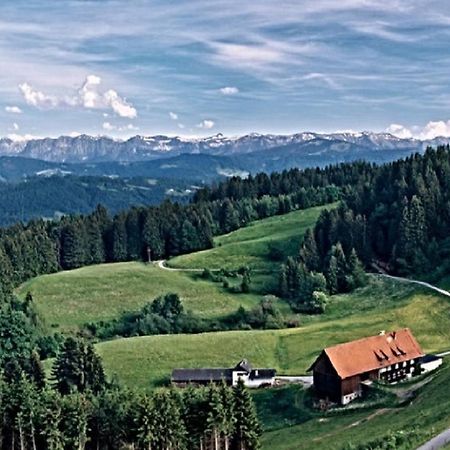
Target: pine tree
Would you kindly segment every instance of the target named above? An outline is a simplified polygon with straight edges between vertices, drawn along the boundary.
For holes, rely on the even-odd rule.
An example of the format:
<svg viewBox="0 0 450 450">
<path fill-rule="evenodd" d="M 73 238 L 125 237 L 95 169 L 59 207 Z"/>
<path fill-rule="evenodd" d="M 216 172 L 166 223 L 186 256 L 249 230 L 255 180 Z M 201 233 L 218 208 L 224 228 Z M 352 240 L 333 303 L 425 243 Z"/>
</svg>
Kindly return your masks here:
<svg viewBox="0 0 450 450">
<path fill-rule="evenodd" d="M 155 409 L 151 398 L 144 394 L 138 399 L 136 415 L 136 434 L 137 440 L 140 446 L 145 449 L 149 450 L 153 449 L 152 445 L 155 440 L 155 423 L 156 419 L 155 415 L 158 413 Z"/>
<path fill-rule="evenodd" d="M 239 227 L 239 218 L 237 213 L 232 203 L 228 198 L 223 203 L 221 208 L 220 219 L 220 223 L 221 229 L 223 233 L 228 233 L 235 230 Z"/>
<path fill-rule="evenodd" d="M 40 414 L 39 420 L 40 424 L 40 434 L 43 440 L 43 444 L 47 450 L 64 450 L 65 446 L 65 438 L 62 429 L 62 423 L 63 417 L 61 396 L 54 391 L 49 390 L 44 392 L 41 397 Z"/>
<path fill-rule="evenodd" d="M 65 441 L 68 448 L 75 450 L 84 450 L 88 440 L 88 421 L 91 411 L 91 406 L 86 397 L 77 393 L 64 397 L 62 404 L 62 418 L 63 416 L 62 426 L 64 431 Z"/>
<path fill-rule="evenodd" d="M 174 449 L 181 450 L 185 450 L 186 430 L 181 416 L 181 412 L 178 400 L 172 392 L 165 390 L 155 394 L 153 400 L 155 409 L 158 413 L 155 418 L 154 448 L 158 450 L 169 450 Z"/>
<path fill-rule="evenodd" d="M 206 430 L 209 435 L 213 450 L 221 450 L 221 438 L 222 434 L 225 430 L 226 419 L 226 411 L 222 402 L 222 398 L 221 393 L 216 385 L 213 384 L 209 386 L 208 393 L 208 411 L 206 420 L 207 426 Z"/>
<path fill-rule="evenodd" d="M 160 228 L 154 210 L 153 210 L 146 211 L 144 215 L 144 222 L 142 234 L 143 239 L 145 247 L 150 251 L 150 257 L 155 260 L 164 256 L 164 243 Z"/>
<path fill-rule="evenodd" d="M 280 269 L 279 278 L 279 284 L 278 291 L 281 298 L 288 298 L 289 294 L 289 290 L 287 276 L 287 269 L 285 264 L 282 264 Z"/>
<path fill-rule="evenodd" d="M 338 277 L 338 265 L 336 257 L 332 254 L 329 259 L 328 266 L 326 274 L 328 290 L 332 295 L 337 293 L 339 292 Z"/>
<path fill-rule="evenodd" d="M 355 249 L 352 249 L 348 261 L 348 268 L 349 274 L 347 277 L 347 284 L 350 290 L 352 290 L 365 285 L 367 280 L 367 277 L 362 264 L 357 255 Z"/>
<path fill-rule="evenodd" d="M 141 236 L 138 211 L 136 208 L 132 208 L 128 213 L 126 219 L 126 230 L 127 244 L 128 260 L 136 260 L 141 257 L 142 252 L 141 243 Z"/>
<path fill-rule="evenodd" d="M 79 220 L 72 220 L 62 229 L 61 236 L 61 264 L 64 269 L 74 269 L 83 266 L 86 260 L 86 243 L 83 223 Z"/>
<path fill-rule="evenodd" d="M 240 378 L 234 390 L 234 401 L 235 423 L 233 440 L 237 450 L 258 450 L 260 447 L 260 443 L 259 438 L 261 434 L 261 429 L 253 402 L 249 393 L 246 389 L 243 382 Z"/>
<path fill-rule="evenodd" d="M 313 231 L 311 229 L 307 229 L 304 237 L 302 245 L 300 249 L 300 261 L 302 261 L 310 271 L 320 271 L 320 258 L 317 247 Z"/>
<path fill-rule="evenodd" d="M 112 228 L 112 255 L 113 261 L 126 261 L 128 257 L 127 244 L 126 218 L 125 214 L 120 214 L 114 218 Z"/>
<path fill-rule="evenodd" d="M 96 393 L 100 392 L 105 386 L 106 382 L 101 360 L 90 343 L 86 344 L 83 340 L 70 337 L 65 341 L 52 369 L 52 374 L 56 387 L 61 394 L 65 395 L 77 392 L 83 393 L 87 390 L 91 390 Z"/>
</svg>

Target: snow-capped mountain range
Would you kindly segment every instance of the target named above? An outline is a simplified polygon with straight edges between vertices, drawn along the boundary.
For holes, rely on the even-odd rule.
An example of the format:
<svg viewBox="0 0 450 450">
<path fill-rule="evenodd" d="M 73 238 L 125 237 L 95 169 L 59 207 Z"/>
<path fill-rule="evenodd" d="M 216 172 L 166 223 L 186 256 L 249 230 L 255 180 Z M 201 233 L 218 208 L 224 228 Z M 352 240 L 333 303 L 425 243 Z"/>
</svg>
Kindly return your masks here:
<svg viewBox="0 0 450 450">
<path fill-rule="evenodd" d="M 127 140 L 120 141 L 107 137 L 95 137 L 84 135 L 74 137 L 62 136 L 58 138 L 47 138 L 24 141 L 15 141 L 8 138 L 0 139 L 0 156 L 17 156 L 55 162 L 77 163 L 115 161 L 142 161 L 188 154 L 204 154 L 218 156 L 237 156 L 263 152 L 262 158 L 268 150 L 272 158 L 278 152 L 281 157 L 287 150 L 300 156 L 322 155 L 326 159 L 328 155 L 352 152 L 359 154 L 384 150 L 407 151 L 411 152 L 422 151 L 428 146 L 434 146 L 449 142 L 450 138 L 437 138 L 426 141 L 415 139 L 402 139 L 387 133 L 375 133 L 371 132 L 323 134 L 308 132 L 289 135 L 259 134 L 255 133 L 237 137 L 227 137 L 221 134 L 203 138 L 188 138 L 160 136 L 135 136 Z"/>
</svg>

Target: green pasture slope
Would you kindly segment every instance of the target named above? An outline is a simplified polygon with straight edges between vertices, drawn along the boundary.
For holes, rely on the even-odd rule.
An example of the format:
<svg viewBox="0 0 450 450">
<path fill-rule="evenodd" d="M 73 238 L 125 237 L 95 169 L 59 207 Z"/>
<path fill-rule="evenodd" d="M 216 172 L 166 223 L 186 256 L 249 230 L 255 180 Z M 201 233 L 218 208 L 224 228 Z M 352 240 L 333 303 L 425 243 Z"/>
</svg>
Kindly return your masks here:
<svg viewBox="0 0 450 450">
<path fill-rule="evenodd" d="M 170 272 L 151 265 L 135 262 L 104 264 L 37 277 L 18 288 L 18 293 L 22 298 L 28 290 L 33 294 L 38 310 L 45 319 L 46 324 L 60 330 L 71 330 L 88 322 L 112 319 L 127 311 L 135 311 L 158 296 L 170 292 L 178 293 L 182 298 L 185 308 L 205 317 L 216 317 L 235 311 L 239 306 L 250 307 L 257 304 L 261 296 L 253 293 L 237 295 L 227 292 L 220 284 L 206 281 L 186 272 Z"/>
<path fill-rule="evenodd" d="M 317 316 L 300 316 L 300 327 L 293 329 L 257 331 L 239 331 L 186 335 L 151 336 L 114 340 L 97 344 L 97 349 L 102 357 L 108 375 L 117 377 L 123 384 L 139 389 L 152 389 L 167 382 L 174 367 L 229 366 L 245 356 L 255 365 L 276 368 L 280 374 L 305 374 L 307 369 L 323 347 L 399 327 L 410 327 L 426 351 L 450 350 L 450 300 L 425 288 L 371 276 L 367 286 L 347 295 L 333 296 L 324 315 Z M 251 293 L 246 295 L 231 294 L 219 284 L 200 279 L 197 274 L 165 270 L 136 262 L 94 266 L 37 278 L 20 287 L 17 292 L 23 296 L 29 290 L 33 293 L 39 310 L 45 318 L 48 325 L 60 330 L 70 330 L 90 321 L 112 318 L 125 311 L 135 310 L 158 295 L 171 291 L 180 293 L 187 308 L 206 317 L 216 317 L 233 311 L 240 305 L 251 307 L 261 299 L 268 276 L 254 273 Z M 312 411 L 304 402 L 304 392 L 296 386 L 256 392 L 255 397 L 264 426 L 263 450 L 325 449 L 343 449 L 349 442 L 357 444 L 388 435 L 390 431 L 417 429 L 419 434 L 398 449 L 409 449 L 450 425 L 450 368 L 446 364 L 432 382 L 420 389 L 415 397 L 402 406 L 388 404 L 381 407 L 350 410 L 337 414 L 324 414 Z M 269 242 L 294 255 L 302 233 L 315 222 L 321 208 L 313 208 L 257 222 L 244 229 L 216 238 L 214 249 L 172 259 L 169 264 L 177 267 L 196 268 L 235 268 L 245 264 L 260 270 L 274 270 L 275 264 L 268 259 Z M 280 307 L 287 305 L 280 300 Z"/>
<path fill-rule="evenodd" d="M 386 281 L 373 278 L 368 286 L 348 295 L 335 296 L 324 315 L 304 319 L 302 327 L 293 329 L 252 331 L 240 331 L 184 335 L 153 336 L 122 339 L 97 344 L 109 375 L 114 374 L 127 385 L 151 389 L 169 378 L 173 367 L 212 367 L 229 366 L 241 358 L 248 358 L 254 365 L 276 368 L 281 374 L 305 374 L 308 368 L 323 347 L 377 333 L 381 330 L 410 327 L 426 351 L 435 351 L 449 348 L 450 329 L 447 325 L 450 312 L 450 302 L 437 294 L 393 281 Z"/>
<path fill-rule="evenodd" d="M 186 335 L 156 336 L 122 339 L 98 344 L 97 349 L 103 359 L 108 375 L 114 375 L 126 385 L 146 389 L 152 389 L 167 382 L 173 367 L 229 366 L 245 356 L 256 366 L 277 368 L 279 374 L 305 374 L 308 368 L 323 347 L 392 329 L 410 327 L 426 352 L 432 352 L 449 349 L 450 331 L 448 324 L 450 313 L 450 303 L 448 299 L 425 289 L 372 277 L 368 286 L 348 295 L 335 296 L 324 315 L 306 320 L 303 327 L 294 329 L 258 331 L 240 331 Z M 262 440 L 264 450 L 304 450 L 351 449 L 347 444 L 361 444 L 379 438 L 388 439 L 390 432 L 416 430 L 417 434 L 409 438 L 398 449 L 414 449 L 417 445 L 450 425 L 450 367 L 446 364 L 430 383 L 423 387 L 402 405 L 389 404 L 349 410 L 335 414 L 315 412 L 305 404 L 303 392 L 297 386 L 254 392 L 265 430 Z"/>
<path fill-rule="evenodd" d="M 306 229 L 312 227 L 322 210 L 334 208 L 337 204 L 316 207 L 305 210 L 296 211 L 280 216 L 276 216 L 251 223 L 246 227 L 214 239 L 215 247 L 211 249 L 177 257 L 170 260 L 167 265 L 174 268 L 221 269 L 219 268 L 233 269 L 245 265 L 257 270 L 273 270 L 276 264 L 268 259 L 269 247 L 272 243 L 286 255 L 297 255 L 301 239 Z"/>
<path fill-rule="evenodd" d="M 450 428 L 450 366 L 447 362 L 437 373 L 433 374 L 429 383 L 417 390 L 411 398 L 400 404 L 392 405 L 388 403 L 374 408 L 362 408 L 326 414 L 315 412 L 305 406 L 302 392 L 298 389 L 277 389 L 271 392 L 268 400 L 273 410 L 281 410 L 277 417 L 278 423 L 268 416 L 269 412 L 262 409 L 261 413 L 266 419 L 267 426 L 262 438 L 262 450 L 354 450 L 356 445 L 372 443 L 376 439 L 381 439 L 384 443 L 385 447 L 364 447 L 378 449 L 413 450 L 445 429 Z M 392 433 L 405 436 L 403 443 L 398 442 L 392 445 Z M 257 393 L 257 401 L 261 393 Z M 387 446 L 390 439 L 391 446 Z"/>
<path fill-rule="evenodd" d="M 251 293 L 235 295 L 229 292 L 218 283 L 203 280 L 196 274 L 163 270 L 156 266 L 135 262 L 126 263 L 104 264 L 37 277 L 23 284 L 16 292 L 23 298 L 28 291 L 32 292 L 38 309 L 48 325 L 60 330 L 72 330 L 88 322 L 115 318 L 123 312 L 136 310 L 159 295 L 169 292 L 176 292 L 181 296 L 186 308 L 204 317 L 219 317 L 234 311 L 241 305 L 248 309 L 256 305 L 276 280 L 272 277 L 259 274 L 254 274 Z M 212 264 L 213 268 L 225 266 L 236 269 L 246 264 L 253 268 L 271 267 L 275 269 L 279 262 L 275 265 L 268 260 L 268 242 L 272 242 L 294 253 L 298 251 L 298 244 L 306 228 L 313 226 L 323 207 L 317 207 L 255 222 L 247 227 L 230 234 L 216 239 L 217 248 L 210 252 L 200 252 L 180 258 L 202 258 L 205 253 L 208 259 L 214 260 L 218 264 Z M 231 257 L 238 250 L 246 256 Z M 202 263 L 196 262 L 193 267 L 203 268 Z M 223 262 L 230 257 L 229 263 Z"/>
</svg>

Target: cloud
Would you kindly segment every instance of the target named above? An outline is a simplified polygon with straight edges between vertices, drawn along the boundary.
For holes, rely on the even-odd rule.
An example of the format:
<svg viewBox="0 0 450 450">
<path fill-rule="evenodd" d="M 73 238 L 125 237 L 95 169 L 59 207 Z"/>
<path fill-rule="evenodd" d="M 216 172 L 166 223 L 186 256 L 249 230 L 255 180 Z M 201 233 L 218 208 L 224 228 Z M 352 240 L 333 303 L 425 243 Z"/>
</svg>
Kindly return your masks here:
<svg viewBox="0 0 450 450">
<path fill-rule="evenodd" d="M 211 129 L 214 127 L 215 123 L 214 121 L 209 119 L 205 119 L 197 125 L 197 128 L 207 129 Z"/>
<path fill-rule="evenodd" d="M 181 123 L 178 123 L 177 125 L 180 129 L 184 129 L 185 127 L 185 125 Z"/>
<path fill-rule="evenodd" d="M 58 104 L 58 99 L 53 96 L 49 96 L 45 94 L 40 91 L 33 89 L 32 86 L 25 82 L 19 85 L 19 89 L 23 96 L 27 104 L 43 109 L 56 107 Z"/>
<path fill-rule="evenodd" d="M 224 87 L 219 90 L 221 94 L 228 96 L 235 95 L 239 93 L 239 89 L 236 87 Z"/>
<path fill-rule="evenodd" d="M 98 87 L 101 83 L 101 78 L 95 75 L 89 75 L 83 84 L 78 93 L 79 95 L 78 99 L 75 99 L 76 103 L 79 100 L 85 108 L 97 108 L 101 106 L 101 97 L 97 91 Z"/>
<path fill-rule="evenodd" d="M 115 130 L 117 128 L 114 126 L 109 122 L 104 122 L 103 125 L 103 129 L 109 131 Z"/>
<path fill-rule="evenodd" d="M 433 139 L 437 137 L 450 137 L 450 120 L 445 121 L 441 120 L 442 121 L 431 121 L 427 123 L 424 127 L 420 127 L 416 126 L 409 128 L 399 124 L 392 124 L 385 130 L 388 132 L 400 138 L 411 138 L 413 137 L 422 140 L 429 140 Z"/>
<path fill-rule="evenodd" d="M 7 137 L 13 141 L 18 142 L 22 142 L 31 140 L 36 139 L 42 139 L 42 137 L 40 136 L 36 136 L 29 134 L 21 135 L 14 133 L 10 134 L 8 134 Z"/>
<path fill-rule="evenodd" d="M 450 137 L 450 120 L 445 121 L 432 121 L 428 122 L 426 126 L 425 126 L 420 134 L 420 139 L 432 139 L 436 137 Z"/>
<path fill-rule="evenodd" d="M 14 114 L 21 114 L 22 112 L 22 110 L 17 106 L 6 106 L 5 109 L 6 112 Z"/>
<path fill-rule="evenodd" d="M 173 120 L 175 121 L 178 120 L 178 114 L 177 114 L 173 112 L 169 112 L 169 117 Z"/>
<path fill-rule="evenodd" d="M 17 123 L 13 123 L 13 129 L 16 131 L 18 131 L 20 127 L 19 126 Z"/>
<path fill-rule="evenodd" d="M 104 100 L 106 101 L 106 105 L 111 107 L 114 112 L 121 117 L 130 118 L 128 119 L 133 119 L 137 117 L 137 110 L 130 104 L 124 99 L 119 96 L 116 91 L 112 90 L 108 90 L 103 96 Z"/>
<path fill-rule="evenodd" d="M 140 128 L 132 124 L 128 124 L 123 126 L 119 126 L 112 124 L 109 122 L 104 122 L 102 126 L 104 130 L 109 131 L 117 131 L 121 132 L 126 131 L 136 131 Z"/>
<path fill-rule="evenodd" d="M 46 94 L 35 89 L 27 83 L 23 83 L 19 85 L 19 89 L 27 103 L 40 109 L 53 109 L 59 107 L 81 107 L 87 109 L 110 109 L 119 116 L 125 118 L 133 119 L 137 117 L 137 109 L 125 99 L 120 96 L 116 91 L 112 89 L 102 92 L 100 88 L 102 82 L 101 78 L 95 75 L 89 75 L 75 95 L 67 95 L 63 97 L 58 97 Z"/>
<path fill-rule="evenodd" d="M 403 139 L 408 138 L 412 138 L 413 136 L 412 131 L 407 128 L 399 124 L 391 124 L 385 131 L 395 136 Z"/>
</svg>

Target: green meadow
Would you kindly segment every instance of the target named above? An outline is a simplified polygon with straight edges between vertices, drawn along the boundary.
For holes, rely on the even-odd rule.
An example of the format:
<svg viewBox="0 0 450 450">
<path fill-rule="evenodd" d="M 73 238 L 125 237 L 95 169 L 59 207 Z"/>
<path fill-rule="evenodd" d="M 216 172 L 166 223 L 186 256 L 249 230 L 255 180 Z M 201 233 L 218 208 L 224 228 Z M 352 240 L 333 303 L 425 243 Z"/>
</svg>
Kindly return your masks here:
<svg viewBox="0 0 450 450">
<path fill-rule="evenodd" d="M 450 350 L 450 300 L 426 288 L 370 275 L 366 286 L 349 294 L 332 296 L 323 315 L 298 315 L 299 327 L 290 329 L 237 331 L 184 335 L 147 336 L 113 340 L 96 344 L 108 375 L 133 388 L 151 390 L 168 383 L 173 367 L 217 367 L 230 366 L 245 357 L 255 366 L 276 368 L 279 374 L 304 375 L 323 347 L 378 333 L 382 330 L 410 327 L 426 352 Z M 58 331 L 74 331 L 87 322 L 112 319 L 124 312 L 136 310 L 159 295 L 169 292 L 179 292 L 186 308 L 203 317 L 219 317 L 234 311 L 241 305 L 247 308 L 255 306 L 274 284 L 274 272 L 278 264 L 269 258 L 270 248 L 275 247 L 288 255 L 296 253 L 302 235 L 307 228 L 312 226 L 323 208 L 313 208 L 255 222 L 245 228 L 215 239 L 214 249 L 174 258 L 169 262 L 170 267 L 203 269 L 236 268 L 246 264 L 255 270 L 250 294 L 232 294 L 220 284 L 202 279 L 198 273 L 164 270 L 153 264 L 148 265 L 135 262 L 93 266 L 36 278 L 24 284 L 16 291 L 22 297 L 30 290 L 47 325 Z M 388 441 L 393 433 L 415 430 L 414 434 L 407 437 L 398 449 L 412 449 L 433 435 L 450 425 L 450 367 L 446 363 L 430 383 L 415 391 L 408 401 L 350 408 L 337 413 L 313 411 L 308 402 L 309 395 L 299 386 L 289 386 L 252 392 L 265 430 L 262 439 L 263 450 L 311 450 L 344 449 L 379 438 Z M 278 305 L 284 313 L 288 313 L 288 305 L 280 299 Z M 51 361 L 46 361 L 46 368 L 50 369 Z M 449 287 L 446 279 L 442 286 Z"/>
<path fill-rule="evenodd" d="M 334 207 L 338 204 L 326 205 L 305 210 L 295 211 L 285 215 L 272 217 L 251 223 L 246 227 L 214 239 L 215 248 L 173 258 L 168 262 L 168 266 L 177 268 L 218 269 L 222 268 L 234 269 L 245 265 L 258 270 L 273 270 L 277 266 L 268 257 L 271 245 L 282 251 L 286 255 L 293 255 L 297 254 L 302 237 L 306 229 L 314 225 L 322 210 Z"/>
</svg>

